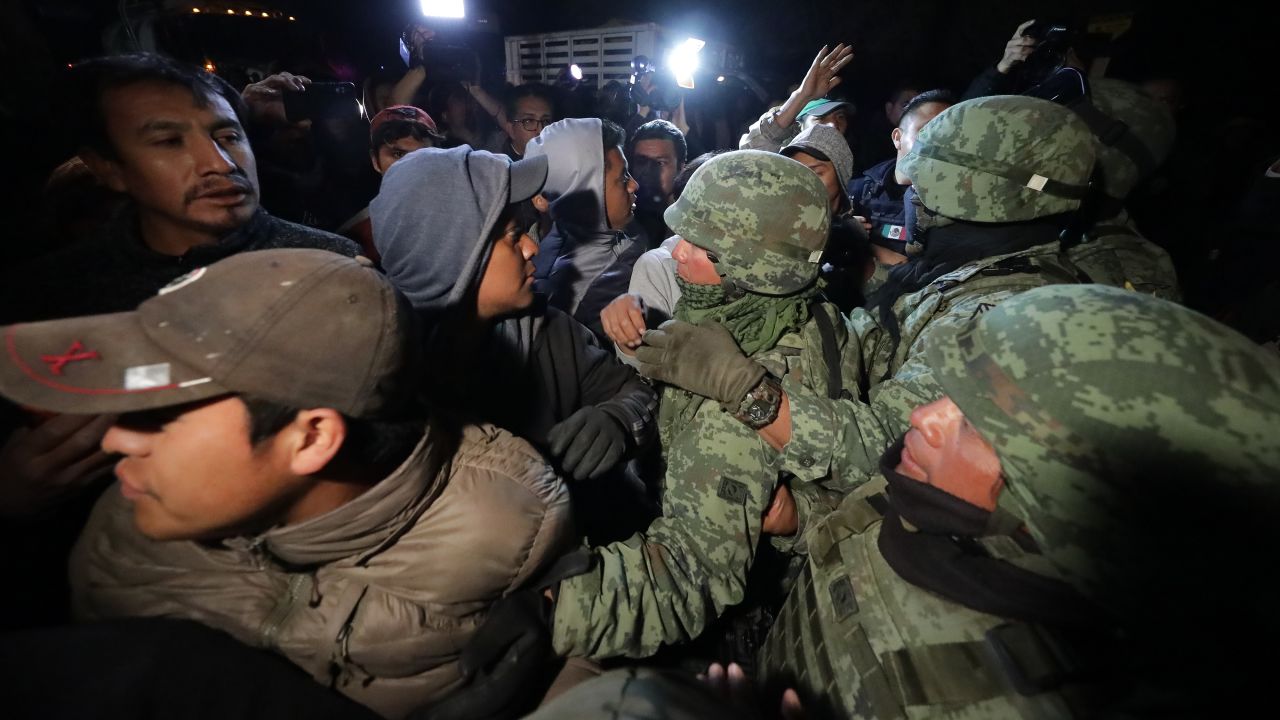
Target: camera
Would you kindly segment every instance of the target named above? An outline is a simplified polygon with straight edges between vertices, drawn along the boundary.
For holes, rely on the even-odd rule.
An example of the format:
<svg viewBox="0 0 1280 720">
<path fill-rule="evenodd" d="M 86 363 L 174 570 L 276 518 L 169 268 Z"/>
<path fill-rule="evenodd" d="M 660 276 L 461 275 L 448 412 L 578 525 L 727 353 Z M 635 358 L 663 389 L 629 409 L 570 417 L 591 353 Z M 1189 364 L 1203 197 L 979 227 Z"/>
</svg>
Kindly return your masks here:
<svg viewBox="0 0 1280 720">
<path fill-rule="evenodd" d="M 350 82 L 312 82 L 301 92 L 284 92 L 283 99 L 286 117 L 291 123 L 311 119 L 327 119 L 331 118 L 352 119 L 361 117 L 361 109 L 357 99 L 355 85 Z"/>
<path fill-rule="evenodd" d="M 637 55 L 632 62 L 632 72 L 634 80 L 630 87 L 630 98 L 636 105 L 647 106 L 658 112 L 672 112 L 680 105 L 682 98 L 681 90 L 673 73 L 660 70 L 645 55 Z M 641 79 L 646 75 L 651 75 L 648 90 L 642 86 Z"/>
<path fill-rule="evenodd" d="M 1024 30 L 1023 35 L 1037 40 L 1037 45 L 1034 51 L 1022 64 L 1020 70 L 1024 87 L 1030 87 L 1040 84 L 1065 66 L 1076 34 L 1070 27 L 1064 24 L 1038 21 Z"/>
</svg>

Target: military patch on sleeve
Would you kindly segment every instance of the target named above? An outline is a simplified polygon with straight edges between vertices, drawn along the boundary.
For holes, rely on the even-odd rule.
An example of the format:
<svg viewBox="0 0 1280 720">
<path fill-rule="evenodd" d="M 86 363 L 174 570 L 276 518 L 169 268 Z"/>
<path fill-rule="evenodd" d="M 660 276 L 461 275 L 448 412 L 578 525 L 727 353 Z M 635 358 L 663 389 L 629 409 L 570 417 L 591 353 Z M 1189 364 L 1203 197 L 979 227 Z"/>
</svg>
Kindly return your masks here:
<svg viewBox="0 0 1280 720">
<path fill-rule="evenodd" d="M 842 621 L 851 615 L 857 613 L 859 609 L 851 583 L 847 576 L 841 576 L 830 584 L 829 589 L 830 598 L 838 621 Z"/>
<path fill-rule="evenodd" d="M 748 499 L 749 495 L 747 487 L 742 483 L 727 477 L 721 479 L 717 494 L 719 497 L 728 502 L 735 504 L 740 504 L 744 502 Z"/>
</svg>

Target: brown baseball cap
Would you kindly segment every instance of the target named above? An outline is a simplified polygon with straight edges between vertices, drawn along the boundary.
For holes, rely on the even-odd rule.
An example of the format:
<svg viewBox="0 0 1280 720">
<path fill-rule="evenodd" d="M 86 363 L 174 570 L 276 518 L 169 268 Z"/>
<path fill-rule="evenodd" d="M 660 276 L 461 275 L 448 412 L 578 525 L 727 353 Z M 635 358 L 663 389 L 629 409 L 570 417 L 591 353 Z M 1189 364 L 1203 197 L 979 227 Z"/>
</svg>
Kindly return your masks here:
<svg viewBox="0 0 1280 720">
<path fill-rule="evenodd" d="M 367 260 L 314 249 L 281 249 L 242 253 L 183 275 L 133 311 L 3 327 L 4 351 L 0 363 L 0 395 L 37 410 L 79 414 L 118 413 L 165 407 L 238 392 L 296 408 L 332 408 L 352 417 L 392 416 L 413 394 L 419 344 L 415 318 L 407 302 Z"/>
</svg>

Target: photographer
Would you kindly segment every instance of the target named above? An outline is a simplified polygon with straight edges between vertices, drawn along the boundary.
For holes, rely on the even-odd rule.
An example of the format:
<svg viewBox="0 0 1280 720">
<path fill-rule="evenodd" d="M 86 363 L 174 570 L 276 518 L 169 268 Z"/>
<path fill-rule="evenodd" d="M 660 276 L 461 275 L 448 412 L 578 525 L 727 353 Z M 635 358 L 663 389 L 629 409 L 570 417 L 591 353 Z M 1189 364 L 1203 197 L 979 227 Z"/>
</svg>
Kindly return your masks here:
<svg viewBox="0 0 1280 720">
<path fill-rule="evenodd" d="M 316 77 L 282 71 L 245 87 L 242 97 L 247 110 L 247 130 L 258 152 L 264 203 L 283 219 L 334 232 L 376 193 L 377 177 L 370 168 L 366 153 L 368 126 L 361 114 L 355 87 L 350 83 L 312 81 Z"/>
<path fill-rule="evenodd" d="M 1060 47 L 1060 43 L 1069 42 L 1064 28 L 1033 19 L 1021 23 L 1006 45 L 1003 56 L 995 66 L 987 69 L 973 80 L 961 100 L 994 95 L 1022 94 L 1060 69 L 1068 67 L 1083 71 L 1084 65 L 1070 46 Z M 1043 65 L 1039 60 L 1051 52 L 1062 52 L 1061 59 L 1050 67 L 1030 67 Z"/>
</svg>

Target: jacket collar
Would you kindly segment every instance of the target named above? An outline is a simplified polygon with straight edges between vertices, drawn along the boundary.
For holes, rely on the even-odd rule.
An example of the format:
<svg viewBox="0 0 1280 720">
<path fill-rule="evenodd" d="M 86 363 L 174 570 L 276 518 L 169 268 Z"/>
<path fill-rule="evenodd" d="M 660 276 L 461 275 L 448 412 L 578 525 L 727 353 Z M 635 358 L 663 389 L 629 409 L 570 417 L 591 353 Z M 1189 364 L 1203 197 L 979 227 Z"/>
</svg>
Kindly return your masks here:
<svg viewBox="0 0 1280 720">
<path fill-rule="evenodd" d="M 253 538 L 238 538 L 225 544 L 233 547 L 260 548 L 273 558 L 288 565 L 303 566 L 321 565 L 357 555 L 364 561 L 381 551 L 402 534 L 403 529 L 412 525 L 431 504 L 446 484 L 446 472 L 431 472 L 431 436 L 425 432 L 418 445 L 401 466 L 356 499 L 330 512 L 300 523 L 271 529 Z"/>
<path fill-rule="evenodd" d="M 272 218 L 260 207 L 244 225 L 222 237 L 215 243 L 193 247 L 181 256 L 172 256 L 156 252 L 146 245 L 141 236 L 136 206 L 129 203 L 114 216 L 107 230 L 108 242 L 113 250 L 127 257 L 132 264 L 144 266 L 207 265 L 259 244 L 271 232 Z"/>
</svg>

